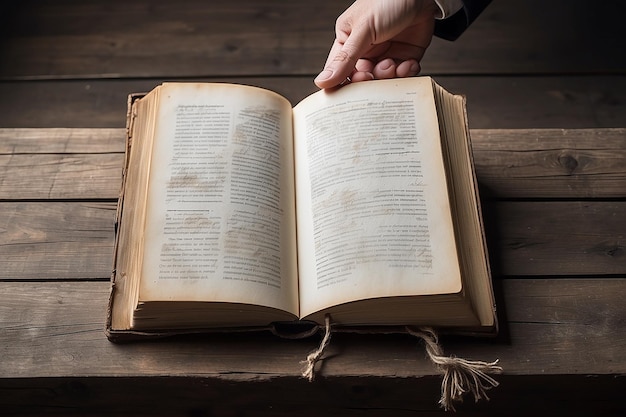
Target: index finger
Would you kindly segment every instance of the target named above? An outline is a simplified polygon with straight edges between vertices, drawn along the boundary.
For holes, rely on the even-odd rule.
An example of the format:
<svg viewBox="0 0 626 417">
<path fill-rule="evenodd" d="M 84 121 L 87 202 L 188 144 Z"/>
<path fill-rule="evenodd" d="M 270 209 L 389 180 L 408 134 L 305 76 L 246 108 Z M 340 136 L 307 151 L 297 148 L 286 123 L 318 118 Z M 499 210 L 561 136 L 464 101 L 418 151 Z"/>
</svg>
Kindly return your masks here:
<svg viewBox="0 0 626 417">
<path fill-rule="evenodd" d="M 315 82 L 320 88 L 332 88 L 342 83 L 355 69 L 357 60 L 362 57 L 371 45 L 367 38 L 367 32 L 360 30 L 352 30 L 344 42 L 340 42 L 337 38 L 333 43 L 323 71 L 316 77 Z"/>
</svg>

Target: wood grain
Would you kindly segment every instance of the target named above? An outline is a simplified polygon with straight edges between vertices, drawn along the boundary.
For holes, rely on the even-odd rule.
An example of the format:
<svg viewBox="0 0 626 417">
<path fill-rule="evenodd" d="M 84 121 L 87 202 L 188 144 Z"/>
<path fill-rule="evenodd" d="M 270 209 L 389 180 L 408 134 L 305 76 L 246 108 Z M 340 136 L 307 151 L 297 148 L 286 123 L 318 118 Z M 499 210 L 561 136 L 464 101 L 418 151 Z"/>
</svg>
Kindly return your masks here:
<svg viewBox="0 0 626 417">
<path fill-rule="evenodd" d="M 624 199 L 626 185 L 624 177 L 625 137 L 623 129 L 590 130 L 473 130 L 477 174 L 485 202 L 485 222 L 491 233 L 490 247 L 495 270 L 504 276 L 541 275 L 592 275 L 625 274 L 625 206 L 623 201 L 539 201 L 497 202 L 497 199 L 544 199 L 603 198 Z M 1 145 L 0 150 L 0 194 L 5 202 L 0 204 L 2 222 L 0 252 L 2 279 L 65 279 L 70 278 L 109 279 L 113 251 L 115 203 L 119 190 L 123 159 L 124 129 L 5 129 L 0 131 Z M 110 199 L 110 203 L 89 203 L 89 199 L 103 200 Z"/>
<path fill-rule="evenodd" d="M 469 76 L 435 76 L 437 81 L 452 92 L 465 95 L 468 103 L 468 117 L 471 128 L 491 129 L 568 128 L 608 128 L 623 127 L 626 119 L 626 76 L 620 75 L 602 76 L 511 76 L 503 77 L 495 75 Z M 42 81 L 0 82 L 0 95 L 4 98 L 0 103 L 0 127 L 27 128 L 93 128 L 97 127 L 112 128 L 125 126 L 127 95 L 131 93 L 148 91 L 167 79 L 155 78 L 151 79 L 101 79 L 79 80 L 66 79 Z M 253 85 L 269 89 L 285 96 L 294 105 L 317 89 L 313 83 L 313 76 L 288 76 L 282 77 L 224 77 L 178 78 L 173 81 L 230 82 Z"/>
<path fill-rule="evenodd" d="M 110 276 L 113 263 L 114 226 L 117 203 L 81 202 L 22 202 L 18 203 L 0 203 L 0 279 L 17 280 L 28 279 L 32 280 L 53 279 L 104 279 Z"/>
<path fill-rule="evenodd" d="M 522 130 L 514 129 L 482 130 L 476 129 L 471 131 L 474 157 L 478 179 L 481 187 L 486 194 L 500 198 L 523 198 L 527 199 L 550 198 L 570 199 L 575 198 L 626 198 L 626 129 L 534 129 Z"/>
<path fill-rule="evenodd" d="M 45 129 L 29 128 L 22 128 L 18 129 L 0 129 L 0 156 L 9 155 L 34 154 L 63 154 L 67 155 L 78 154 L 100 154 L 121 153 L 125 152 L 125 137 L 124 130 L 119 128 L 109 129 L 104 128 L 98 129 L 56 128 Z"/>
<path fill-rule="evenodd" d="M 522 202 L 493 202 L 486 208 L 485 223 L 490 235 L 488 244 L 495 274 L 499 276 L 579 276 L 626 275 L 626 216 L 626 201 L 590 201 L 586 202 L 566 201 Z M 75 202 L 26 202 L 0 202 L 0 279 L 21 280 L 63 279 L 109 279 L 111 271 L 114 241 L 115 203 Z"/>
<path fill-rule="evenodd" d="M 493 227 L 492 231 L 499 236 L 491 244 L 494 261 L 502 274 L 510 276 L 537 275 L 575 275 L 626 274 L 626 202 L 608 202 L 596 201 L 564 202 L 507 202 L 497 203 L 493 218 L 486 220 L 488 227 Z"/>
<path fill-rule="evenodd" d="M 473 129 L 471 133 L 478 180 L 485 199 L 536 198 L 626 198 L 626 129 Z M 90 199 L 118 199 L 124 156 L 125 129 L 10 129 L 0 129 L 0 200 Z"/>
<path fill-rule="evenodd" d="M 13 200 L 36 199 L 66 199 L 70 198 L 89 199 L 99 199 L 103 196 L 113 197 L 119 194 L 124 156 L 122 152 L 111 154 L 60 154 L 0 155 L 0 198 Z"/>
<path fill-rule="evenodd" d="M 148 91 L 165 80 L 237 82 L 273 89 L 295 103 L 317 90 L 312 81 L 322 66 L 333 38 L 335 17 L 352 1 L 202 0 L 55 1 L 27 0 L 0 3 L 0 128 L 0 133 L 0 415 L 107 416 L 111 415 L 260 416 L 443 416 L 437 404 L 441 379 L 436 369 L 426 361 L 422 344 L 411 337 L 335 334 L 314 384 L 299 378 L 300 362 L 319 340 L 286 341 L 270 335 L 207 335 L 125 345 L 108 343 L 103 331 L 113 250 L 114 220 L 123 154 L 127 94 Z M 626 279 L 626 177 L 625 173 L 626 57 L 623 53 L 625 1 L 611 0 L 591 5 L 585 1 L 496 0 L 455 43 L 434 39 L 422 63 L 422 74 L 433 75 L 447 90 L 466 95 L 502 329 L 495 341 L 443 337 L 445 353 L 481 360 L 500 359 L 505 370 L 498 388 L 489 392 L 492 401 L 475 404 L 468 397 L 456 416 L 626 416 L 622 397 L 626 387 L 625 291 Z"/>
<path fill-rule="evenodd" d="M 416 415 L 427 417 L 452 415 L 438 408 L 440 378 L 435 376 L 415 378 L 382 378 L 359 376 L 340 378 L 321 378 L 312 384 L 295 377 L 286 377 L 265 381 L 232 381 L 207 377 L 192 377 L 112 378 L 91 376 L 59 378 L 23 378 L 11 380 L 0 380 L 0 405 L 7 414 L 19 416 L 96 416 L 131 415 L 140 417 L 157 416 L 211 416 L 220 417 L 249 416 L 272 417 L 297 415 L 304 417 L 336 415 L 351 417 L 411 417 Z M 607 401 L 608 398 L 620 398 L 626 387 L 626 378 L 609 375 L 598 375 L 591 377 L 580 375 L 514 376 L 501 375 L 497 377 L 501 385 L 488 393 L 490 400 L 475 404 L 470 397 L 458 406 L 454 416 L 501 416 L 524 417 L 538 413 L 555 417 L 621 416 L 626 412 L 626 408 L 620 401 Z"/>
<path fill-rule="evenodd" d="M 109 78 L 285 75 L 315 75 L 322 67 L 334 36 L 334 21 L 351 1 L 297 2 L 238 0 L 212 1 L 209 8 L 203 0 L 187 0 L 179 2 L 136 0 L 119 3 L 84 2 L 73 0 L 62 0 L 52 4 L 42 1 L 30 1 L 16 6 L 5 26 L 1 45 L 0 76 L 6 79 Z M 626 11 L 626 5 L 616 0 L 603 7 L 589 7 L 585 2 L 509 0 L 492 4 L 459 40 L 453 43 L 435 38 L 423 62 L 427 72 L 442 74 L 556 74 L 624 73 L 626 58 L 620 52 L 625 31 L 620 18 Z M 593 29 L 594 36 L 581 36 L 580 27 Z"/>
<path fill-rule="evenodd" d="M 1 358 L 0 373 L 5 378 L 108 376 L 112 377 L 187 376 L 218 378 L 231 381 L 271 380 L 282 377 L 298 377 L 301 369 L 299 361 L 318 343 L 317 338 L 297 341 L 280 339 L 268 334 L 205 335 L 119 345 L 108 342 L 103 331 L 109 284 L 105 282 L 0 282 L 1 293 L 5 295 L 0 311 Z M 626 374 L 626 330 L 624 321 L 626 305 L 620 301 L 626 286 L 626 279 L 565 279 L 508 279 L 501 282 L 500 308 L 507 319 L 500 339 L 492 340 L 442 339 L 446 353 L 470 358 L 487 360 L 500 359 L 506 375 Z M 437 375 L 437 371 L 424 355 L 423 348 L 417 340 L 407 335 L 371 335 L 335 334 L 319 373 L 325 378 L 367 376 L 401 378 Z"/>
<path fill-rule="evenodd" d="M 5 77 L 105 77 L 110 78 L 158 76 L 167 77 L 175 76 L 285 74 L 312 73 L 311 68 L 320 69 L 334 37 L 334 21 L 350 1 L 319 3 L 270 1 L 261 2 L 248 0 L 230 1 L 213 1 L 209 7 L 202 0 L 188 0 L 175 4 L 164 1 L 153 2 L 140 0 L 109 4 L 97 2 L 93 3 L 68 0 L 54 6 L 43 2 L 32 2 L 30 7 L 16 7 L 9 33 L 3 40 L 4 54 L 12 65 L 0 65 L 0 74 Z"/>
</svg>

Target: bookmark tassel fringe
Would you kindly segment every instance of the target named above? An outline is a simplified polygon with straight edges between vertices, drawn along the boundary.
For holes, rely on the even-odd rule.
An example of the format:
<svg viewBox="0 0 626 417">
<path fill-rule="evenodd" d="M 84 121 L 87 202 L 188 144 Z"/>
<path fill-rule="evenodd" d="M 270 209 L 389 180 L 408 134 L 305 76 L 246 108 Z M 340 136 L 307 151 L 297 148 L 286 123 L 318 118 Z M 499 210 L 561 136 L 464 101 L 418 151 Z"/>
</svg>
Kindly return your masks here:
<svg viewBox="0 0 626 417">
<path fill-rule="evenodd" d="M 305 361 L 300 362 L 305 365 L 302 376 L 310 381 L 311 383 L 314 379 L 314 371 L 315 365 L 321 358 L 323 354 L 325 349 L 329 344 L 331 332 L 330 317 L 329 315 L 325 315 L 325 333 L 323 338 L 320 343 L 319 347 L 308 355 Z"/>
<path fill-rule="evenodd" d="M 421 328 L 418 332 L 407 328 L 408 333 L 424 340 L 427 353 L 430 359 L 443 373 L 440 404 L 445 410 L 456 411 L 452 402 L 462 401 L 462 396 L 467 392 L 473 393 L 476 403 L 481 399 L 489 400 L 486 391 L 500 384 L 487 373 L 500 373 L 503 369 L 498 365 L 498 360 L 490 363 L 481 361 L 472 361 L 450 356 L 444 356 L 443 350 L 438 343 L 438 338 L 435 332 L 429 328 Z"/>
</svg>

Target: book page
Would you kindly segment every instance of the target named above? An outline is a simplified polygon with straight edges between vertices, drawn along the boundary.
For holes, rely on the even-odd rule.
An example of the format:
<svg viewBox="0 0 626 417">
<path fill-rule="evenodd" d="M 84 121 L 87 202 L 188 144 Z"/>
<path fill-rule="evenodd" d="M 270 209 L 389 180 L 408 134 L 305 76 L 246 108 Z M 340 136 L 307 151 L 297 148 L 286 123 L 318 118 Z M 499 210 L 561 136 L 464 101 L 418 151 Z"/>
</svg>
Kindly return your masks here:
<svg viewBox="0 0 626 417">
<path fill-rule="evenodd" d="M 256 88 L 236 85 L 183 83 L 179 84 L 164 84 L 159 90 L 159 108 L 149 180 L 148 207 L 145 229 L 145 253 L 139 299 L 143 301 L 197 301 L 250 303 L 282 309 L 297 314 L 297 283 L 291 106 L 287 100 L 272 92 Z"/>
<path fill-rule="evenodd" d="M 405 295 L 423 295 L 460 292 L 461 283 L 441 149 L 439 130 L 433 97 L 431 79 L 425 77 L 371 82 L 354 83 L 332 92 L 320 91 L 304 100 L 294 108 L 296 175 L 301 312 L 303 316 L 333 305 L 368 298 Z"/>
</svg>

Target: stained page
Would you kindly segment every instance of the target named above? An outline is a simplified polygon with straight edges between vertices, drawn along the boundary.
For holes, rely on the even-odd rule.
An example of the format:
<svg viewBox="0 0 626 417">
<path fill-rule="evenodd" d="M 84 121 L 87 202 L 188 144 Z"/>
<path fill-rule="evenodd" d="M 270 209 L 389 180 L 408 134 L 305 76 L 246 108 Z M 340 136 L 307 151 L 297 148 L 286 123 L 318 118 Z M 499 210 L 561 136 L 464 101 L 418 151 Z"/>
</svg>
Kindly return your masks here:
<svg viewBox="0 0 626 417">
<path fill-rule="evenodd" d="M 356 83 L 331 92 L 320 91 L 302 101 L 294 110 L 298 236 L 301 312 L 303 316 L 330 306 L 351 301 L 376 297 L 449 293 L 460 292 L 461 284 L 440 142 L 440 138 L 431 80 L 427 77 Z"/>
<path fill-rule="evenodd" d="M 283 309 L 298 314 L 297 302 L 294 188 L 291 110 L 289 101 L 274 93 L 252 87 L 221 84 L 165 84 L 160 88 L 156 132 L 150 170 L 147 217 L 145 227 L 145 253 L 139 299 L 155 301 L 173 300 L 250 303 Z"/>
</svg>

